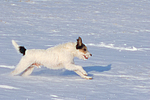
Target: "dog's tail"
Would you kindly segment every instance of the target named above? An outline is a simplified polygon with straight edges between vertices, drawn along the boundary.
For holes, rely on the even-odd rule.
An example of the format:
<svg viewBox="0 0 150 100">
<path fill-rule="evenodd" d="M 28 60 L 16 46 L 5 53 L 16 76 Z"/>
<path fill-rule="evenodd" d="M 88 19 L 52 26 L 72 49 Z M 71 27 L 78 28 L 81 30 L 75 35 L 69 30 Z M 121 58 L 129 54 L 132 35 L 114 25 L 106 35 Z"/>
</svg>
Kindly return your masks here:
<svg viewBox="0 0 150 100">
<path fill-rule="evenodd" d="M 25 55 L 26 49 L 24 46 L 20 46 L 13 40 L 12 39 L 12 43 L 16 50 L 24 55 Z"/>
</svg>

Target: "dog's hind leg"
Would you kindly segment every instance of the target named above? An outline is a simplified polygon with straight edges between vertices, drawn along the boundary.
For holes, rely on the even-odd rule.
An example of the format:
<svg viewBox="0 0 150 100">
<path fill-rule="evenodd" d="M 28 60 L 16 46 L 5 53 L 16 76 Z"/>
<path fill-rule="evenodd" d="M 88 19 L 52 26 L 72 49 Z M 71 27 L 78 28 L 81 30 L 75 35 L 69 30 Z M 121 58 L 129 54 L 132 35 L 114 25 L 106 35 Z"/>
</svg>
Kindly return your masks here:
<svg viewBox="0 0 150 100">
<path fill-rule="evenodd" d="M 22 76 L 27 76 L 31 74 L 34 68 L 34 66 L 32 65 L 28 67 L 21 75 Z"/>
<path fill-rule="evenodd" d="M 75 72 L 80 76 L 83 78 L 88 79 L 86 80 L 94 79 L 92 77 L 88 76 L 87 76 L 83 74 L 79 71 L 77 70 L 78 71 L 73 71 Z"/>
<path fill-rule="evenodd" d="M 34 63 L 28 67 L 21 75 L 22 76 L 29 76 L 32 72 L 34 69 L 34 67 L 40 68 L 40 65 L 42 65 L 38 63 Z"/>
<path fill-rule="evenodd" d="M 17 75 L 21 73 L 27 69 L 32 63 L 33 62 L 29 61 L 31 60 L 24 57 L 22 57 L 22 58 L 14 71 L 11 72 L 12 75 Z"/>
</svg>

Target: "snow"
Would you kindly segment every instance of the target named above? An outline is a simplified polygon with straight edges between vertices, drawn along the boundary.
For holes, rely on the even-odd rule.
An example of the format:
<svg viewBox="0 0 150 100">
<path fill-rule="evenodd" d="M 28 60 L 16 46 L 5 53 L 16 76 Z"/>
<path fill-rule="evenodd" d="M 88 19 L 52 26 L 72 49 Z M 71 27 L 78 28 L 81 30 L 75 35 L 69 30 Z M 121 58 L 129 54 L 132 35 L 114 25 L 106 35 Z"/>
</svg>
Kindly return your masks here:
<svg viewBox="0 0 150 100">
<path fill-rule="evenodd" d="M 0 88 L 11 89 L 19 89 L 11 86 L 4 85 L 0 85 Z"/>
<path fill-rule="evenodd" d="M 107 48 L 114 49 L 121 51 L 125 50 L 126 51 L 141 51 L 150 50 L 150 48 L 137 48 L 133 46 L 134 47 L 115 47 L 114 44 L 110 44 L 106 45 L 106 44 L 102 42 L 99 44 L 91 44 L 93 43 L 87 44 L 91 46 L 103 47 Z M 124 45 L 126 45 L 125 43 Z"/>
<path fill-rule="evenodd" d="M 149 30 L 150 22 L 150 0 L 84 0 L 29 0 L 0 0 L 0 52 L 0 99 L 5 100 L 77 100 L 150 100 L 150 40 L 150 28 Z M 45 49 L 62 43 L 71 42 L 75 42 L 80 35 L 83 39 L 83 42 L 87 45 L 89 50 L 93 55 L 91 58 L 85 61 L 75 58 L 75 63 L 83 66 L 90 76 L 93 76 L 94 80 L 86 80 L 81 78 L 73 72 L 65 70 L 51 70 L 44 67 L 35 69 L 33 73 L 29 77 L 11 76 L 10 72 L 14 70 L 22 55 L 18 54 L 12 45 L 11 40 L 16 40 L 18 44 L 23 45 L 28 49 Z"/>
</svg>

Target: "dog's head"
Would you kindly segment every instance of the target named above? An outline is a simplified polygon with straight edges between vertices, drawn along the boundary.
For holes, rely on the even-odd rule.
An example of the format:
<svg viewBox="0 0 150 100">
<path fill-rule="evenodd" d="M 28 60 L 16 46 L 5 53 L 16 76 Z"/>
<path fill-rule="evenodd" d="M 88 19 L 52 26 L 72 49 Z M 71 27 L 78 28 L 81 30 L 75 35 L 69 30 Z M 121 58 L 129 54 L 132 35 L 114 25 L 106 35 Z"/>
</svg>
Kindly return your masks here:
<svg viewBox="0 0 150 100">
<path fill-rule="evenodd" d="M 86 60 L 93 55 L 88 51 L 86 46 L 82 43 L 82 40 L 80 36 L 77 40 L 76 51 L 77 49 L 77 55 L 76 56 L 81 59 Z"/>
</svg>

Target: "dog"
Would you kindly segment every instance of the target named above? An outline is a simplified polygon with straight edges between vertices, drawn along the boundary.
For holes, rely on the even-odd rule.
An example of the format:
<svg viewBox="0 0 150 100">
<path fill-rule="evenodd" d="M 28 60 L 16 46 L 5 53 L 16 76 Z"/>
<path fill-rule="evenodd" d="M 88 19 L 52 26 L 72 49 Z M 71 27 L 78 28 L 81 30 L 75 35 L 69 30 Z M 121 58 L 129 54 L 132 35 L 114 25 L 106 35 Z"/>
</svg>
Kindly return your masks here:
<svg viewBox="0 0 150 100">
<path fill-rule="evenodd" d="M 73 71 L 83 78 L 88 79 L 92 79 L 92 77 L 88 76 L 87 72 L 81 67 L 83 66 L 75 65 L 74 62 L 74 57 L 78 57 L 80 59 L 86 60 L 93 55 L 88 51 L 86 46 L 82 42 L 82 40 L 80 36 L 75 43 L 71 42 L 70 42 L 63 44 L 58 45 L 47 49 L 31 49 L 27 50 L 24 46 L 20 46 L 13 40 L 12 39 L 12 43 L 16 50 L 22 54 L 23 54 L 23 56 L 20 61 L 16 67 L 14 71 L 11 72 L 12 75 L 16 75 L 21 74 L 21 76 L 27 76 L 31 74 L 35 66 L 39 68 L 40 66 L 44 66 L 51 69 L 62 69 L 64 68 L 68 70 Z"/>
</svg>

